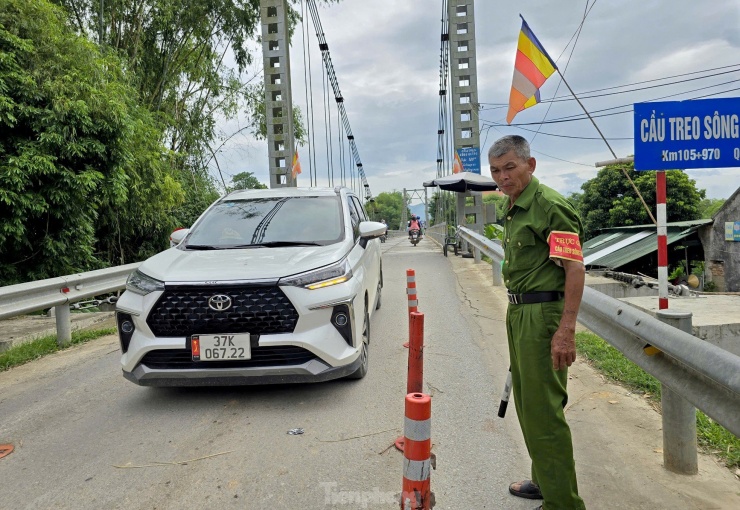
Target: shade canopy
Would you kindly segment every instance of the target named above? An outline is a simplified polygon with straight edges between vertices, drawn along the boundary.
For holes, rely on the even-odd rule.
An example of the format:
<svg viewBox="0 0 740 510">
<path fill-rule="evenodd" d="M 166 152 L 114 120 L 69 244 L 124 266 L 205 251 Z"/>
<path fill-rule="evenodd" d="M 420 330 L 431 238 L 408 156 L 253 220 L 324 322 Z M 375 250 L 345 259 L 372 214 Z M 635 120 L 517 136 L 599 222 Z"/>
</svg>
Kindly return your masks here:
<svg viewBox="0 0 740 510">
<path fill-rule="evenodd" d="M 459 173 L 437 178 L 423 183 L 423 187 L 432 187 L 439 186 L 442 190 L 459 192 L 474 191 L 490 191 L 499 189 L 492 178 L 470 172 L 461 172 Z"/>
</svg>

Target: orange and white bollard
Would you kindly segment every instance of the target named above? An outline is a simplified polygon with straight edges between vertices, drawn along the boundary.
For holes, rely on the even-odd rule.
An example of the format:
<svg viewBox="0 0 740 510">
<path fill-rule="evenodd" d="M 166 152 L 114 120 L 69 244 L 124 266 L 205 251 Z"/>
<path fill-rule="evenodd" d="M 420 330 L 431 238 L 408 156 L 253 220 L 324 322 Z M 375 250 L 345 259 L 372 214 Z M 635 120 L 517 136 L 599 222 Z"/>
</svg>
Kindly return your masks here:
<svg viewBox="0 0 740 510">
<path fill-rule="evenodd" d="M 410 335 L 408 364 L 407 387 L 407 394 L 412 393 L 421 393 L 423 390 L 423 355 L 424 333 L 424 314 L 419 312 L 411 312 L 410 317 Z"/>
<path fill-rule="evenodd" d="M 411 393 L 406 396 L 405 403 L 405 422 L 404 431 L 405 441 L 403 465 L 403 480 L 400 510 L 429 510 L 433 505 L 433 497 L 430 484 L 430 476 L 432 467 L 431 450 L 431 396 L 421 393 Z"/>
<path fill-rule="evenodd" d="M 411 269 L 406 269 L 407 283 L 408 308 L 409 318 L 409 339 L 411 336 L 411 313 L 418 311 L 418 302 L 415 277 L 415 270 Z M 409 347 L 409 342 L 406 342 L 402 345 L 407 348 Z"/>
</svg>

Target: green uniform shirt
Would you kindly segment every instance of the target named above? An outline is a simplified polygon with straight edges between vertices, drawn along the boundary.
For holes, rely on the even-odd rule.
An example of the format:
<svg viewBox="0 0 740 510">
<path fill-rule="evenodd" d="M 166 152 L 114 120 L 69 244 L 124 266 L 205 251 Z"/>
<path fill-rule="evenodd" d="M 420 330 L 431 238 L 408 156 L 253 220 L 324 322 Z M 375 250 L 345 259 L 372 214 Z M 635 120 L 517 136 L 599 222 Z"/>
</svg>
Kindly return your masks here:
<svg viewBox="0 0 740 510">
<path fill-rule="evenodd" d="M 564 270 L 550 258 L 549 236 L 552 231 L 575 232 L 581 240 L 584 234 L 582 224 L 572 204 L 556 191 L 540 183 L 533 175 L 531 181 L 507 212 L 504 224 L 504 234 L 503 245 L 505 258 L 502 270 L 504 282 L 509 291 L 516 294 L 543 291 L 564 291 L 565 277 Z"/>
</svg>

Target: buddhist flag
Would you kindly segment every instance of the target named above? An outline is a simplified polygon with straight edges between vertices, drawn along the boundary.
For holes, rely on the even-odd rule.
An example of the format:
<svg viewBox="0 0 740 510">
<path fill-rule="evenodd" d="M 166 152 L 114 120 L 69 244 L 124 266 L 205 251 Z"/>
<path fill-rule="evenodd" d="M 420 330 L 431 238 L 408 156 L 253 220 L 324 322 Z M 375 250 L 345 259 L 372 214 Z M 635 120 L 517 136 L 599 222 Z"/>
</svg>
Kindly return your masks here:
<svg viewBox="0 0 740 510">
<path fill-rule="evenodd" d="M 510 93 L 509 108 L 506 121 L 509 125 L 517 113 L 540 102 L 539 88 L 543 85 L 547 78 L 556 71 L 557 67 L 522 17 L 522 26 L 519 36 L 512 87 Z"/>
<path fill-rule="evenodd" d="M 301 173 L 301 167 L 298 155 L 298 152 L 296 148 L 293 158 L 292 163 L 292 179 L 296 179 L 297 175 Z"/>
<path fill-rule="evenodd" d="M 455 150 L 454 156 L 453 167 L 453 174 L 455 174 L 460 173 L 464 171 L 464 168 L 461 160 L 459 156 L 457 151 Z"/>
</svg>

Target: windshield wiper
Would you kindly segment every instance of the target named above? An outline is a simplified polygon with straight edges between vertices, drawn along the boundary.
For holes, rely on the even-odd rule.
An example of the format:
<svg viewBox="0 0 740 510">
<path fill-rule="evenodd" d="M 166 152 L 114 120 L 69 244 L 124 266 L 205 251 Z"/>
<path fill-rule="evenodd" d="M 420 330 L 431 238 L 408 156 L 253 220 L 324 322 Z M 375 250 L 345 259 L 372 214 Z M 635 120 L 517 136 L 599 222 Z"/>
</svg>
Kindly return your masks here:
<svg viewBox="0 0 740 510">
<path fill-rule="evenodd" d="M 252 244 L 243 244 L 230 246 L 230 248 L 240 248 L 263 247 L 278 247 L 301 246 L 323 246 L 323 244 L 315 242 L 305 242 L 283 241 L 271 241 L 269 242 L 260 243 Z"/>
<path fill-rule="evenodd" d="M 219 250 L 224 248 L 216 246 L 210 245 L 203 245 L 189 244 L 185 246 L 187 249 L 200 250 Z"/>
</svg>

